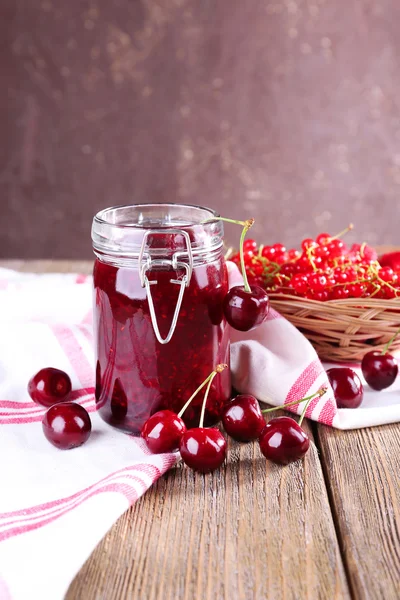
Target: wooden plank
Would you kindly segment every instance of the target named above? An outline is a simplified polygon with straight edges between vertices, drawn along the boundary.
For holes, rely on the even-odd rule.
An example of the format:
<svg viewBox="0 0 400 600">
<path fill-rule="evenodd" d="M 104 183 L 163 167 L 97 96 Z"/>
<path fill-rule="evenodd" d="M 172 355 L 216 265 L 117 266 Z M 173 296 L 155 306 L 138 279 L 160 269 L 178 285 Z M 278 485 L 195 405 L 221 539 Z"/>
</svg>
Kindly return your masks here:
<svg viewBox="0 0 400 600">
<path fill-rule="evenodd" d="M 349 595 L 317 451 L 313 448 L 304 462 L 282 468 L 266 461 L 255 444 L 241 445 L 230 441 L 228 466 L 208 476 L 196 474 L 181 465 L 163 478 L 116 523 L 94 552 L 71 585 L 66 600 L 91 599 L 124 600 L 263 599 L 308 600 L 346 599 Z"/>
<path fill-rule="evenodd" d="M 400 426 L 395 424 L 377 427 L 343 432 L 319 425 L 317 429 L 318 440 L 325 472 L 350 583 L 355 598 L 362 600 L 376 599 L 397 600 L 400 596 Z"/>
<path fill-rule="evenodd" d="M 180 465 L 165 476 L 122 516 L 95 550 L 70 586 L 66 600 L 171 600 L 218 599 L 325 600 L 350 598 L 318 453 L 314 445 L 304 461 L 285 467 L 279 467 L 266 461 L 261 455 L 257 444 L 240 445 L 230 440 L 227 466 L 210 475 L 199 475 Z M 90 272 L 91 263 L 45 262 L 36 261 L 13 266 L 22 270 Z"/>
</svg>

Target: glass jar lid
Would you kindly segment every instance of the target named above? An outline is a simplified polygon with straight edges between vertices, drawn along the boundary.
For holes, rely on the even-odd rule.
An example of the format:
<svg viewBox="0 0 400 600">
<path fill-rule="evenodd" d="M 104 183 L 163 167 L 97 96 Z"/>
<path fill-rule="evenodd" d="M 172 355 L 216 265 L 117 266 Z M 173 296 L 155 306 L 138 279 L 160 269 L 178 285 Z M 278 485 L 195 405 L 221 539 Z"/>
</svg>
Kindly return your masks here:
<svg viewBox="0 0 400 600">
<path fill-rule="evenodd" d="M 119 206 L 104 209 L 95 215 L 92 227 L 92 236 L 93 248 L 98 257 L 106 256 L 123 259 L 137 259 L 144 253 L 161 258 L 170 256 L 179 251 L 186 252 L 189 241 L 194 261 L 200 260 L 202 255 L 222 248 L 223 242 L 223 223 L 218 218 L 218 214 L 212 209 L 199 206 L 169 203 L 156 203 Z"/>
</svg>

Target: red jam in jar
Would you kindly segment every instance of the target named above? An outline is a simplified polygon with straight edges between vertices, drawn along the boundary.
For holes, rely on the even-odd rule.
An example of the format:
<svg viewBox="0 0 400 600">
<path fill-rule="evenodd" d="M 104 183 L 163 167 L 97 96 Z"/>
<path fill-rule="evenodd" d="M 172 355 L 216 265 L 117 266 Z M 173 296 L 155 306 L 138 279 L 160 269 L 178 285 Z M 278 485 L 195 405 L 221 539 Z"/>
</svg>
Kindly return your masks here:
<svg viewBox="0 0 400 600">
<path fill-rule="evenodd" d="M 168 204 L 150 204 L 117 207 L 104 210 L 95 216 L 92 231 L 93 246 L 96 257 L 94 268 L 94 315 L 96 362 L 96 402 L 99 413 L 106 422 L 125 431 L 137 434 L 148 417 L 158 410 L 167 408 L 178 412 L 191 395 L 219 363 L 229 364 L 229 328 L 223 316 L 222 303 L 228 289 L 227 271 L 223 255 L 223 224 L 212 210 L 196 206 Z M 213 379 L 206 407 L 206 425 L 219 420 L 223 408 L 230 397 L 231 388 L 229 368 Z M 204 391 L 200 392 L 182 417 L 189 426 L 198 425 Z"/>
</svg>

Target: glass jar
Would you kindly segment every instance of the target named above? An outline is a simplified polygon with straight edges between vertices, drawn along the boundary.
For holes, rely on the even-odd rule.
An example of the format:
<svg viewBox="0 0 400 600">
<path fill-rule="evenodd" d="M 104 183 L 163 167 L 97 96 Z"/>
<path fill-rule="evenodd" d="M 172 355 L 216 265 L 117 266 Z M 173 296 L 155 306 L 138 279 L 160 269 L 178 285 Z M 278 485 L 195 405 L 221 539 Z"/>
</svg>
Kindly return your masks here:
<svg viewBox="0 0 400 600">
<path fill-rule="evenodd" d="M 94 315 L 96 366 L 96 402 L 99 413 L 106 422 L 125 431 L 137 434 L 148 417 L 156 411 L 167 408 L 178 412 L 193 392 L 219 363 L 229 363 L 229 328 L 223 316 L 222 303 L 228 289 L 227 270 L 223 255 L 223 224 L 217 218 L 208 223 L 202 222 L 218 215 L 208 208 L 174 204 L 147 204 L 108 208 L 95 215 L 92 228 L 93 249 L 96 256 L 94 267 Z M 205 424 L 209 425 L 219 420 L 222 409 L 231 396 L 230 369 L 214 378 L 207 403 Z M 203 396 L 202 391 L 185 412 L 184 419 L 189 426 L 198 426 Z"/>
</svg>

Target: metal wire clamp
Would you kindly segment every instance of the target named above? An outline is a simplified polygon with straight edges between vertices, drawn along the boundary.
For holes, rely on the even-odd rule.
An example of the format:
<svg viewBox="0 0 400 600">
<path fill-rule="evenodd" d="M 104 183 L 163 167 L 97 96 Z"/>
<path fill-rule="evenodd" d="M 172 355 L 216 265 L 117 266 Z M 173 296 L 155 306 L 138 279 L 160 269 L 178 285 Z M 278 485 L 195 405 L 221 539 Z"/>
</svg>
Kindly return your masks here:
<svg viewBox="0 0 400 600">
<path fill-rule="evenodd" d="M 138 260 L 141 285 L 146 288 L 150 314 L 154 332 L 159 343 L 163 345 L 169 343 L 174 333 L 177 323 L 185 289 L 189 286 L 193 270 L 193 256 L 189 234 L 185 231 L 176 229 L 161 229 L 145 231 Z M 170 283 L 180 285 L 179 293 L 173 317 L 168 335 L 163 339 L 160 333 L 157 318 L 151 293 L 151 286 L 158 284 L 157 280 L 149 280 L 146 273 L 155 267 L 171 267 L 175 270 L 182 268 L 185 270 L 185 275 L 180 279 L 171 279 Z M 187 251 L 175 252 L 171 259 L 152 259 L 150 253 L 146 250 L 146 246 L 148 235 L 159 234 L 179 234 L 184 237 Z M 186 258 L 188 262 L 182 262 L 182 258 Z"/>
</svg>

